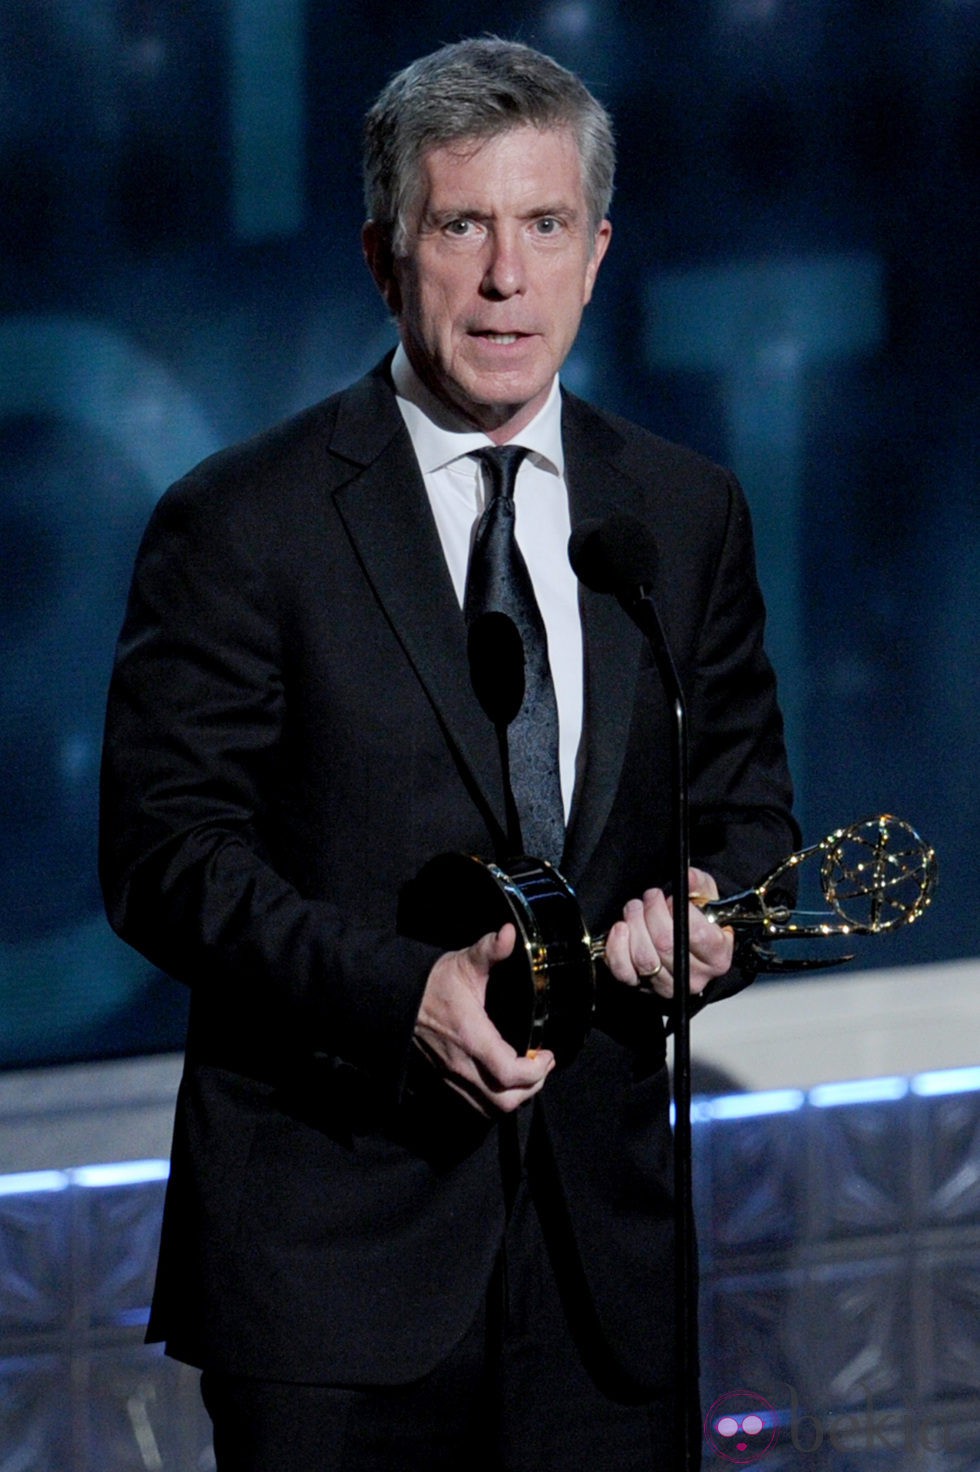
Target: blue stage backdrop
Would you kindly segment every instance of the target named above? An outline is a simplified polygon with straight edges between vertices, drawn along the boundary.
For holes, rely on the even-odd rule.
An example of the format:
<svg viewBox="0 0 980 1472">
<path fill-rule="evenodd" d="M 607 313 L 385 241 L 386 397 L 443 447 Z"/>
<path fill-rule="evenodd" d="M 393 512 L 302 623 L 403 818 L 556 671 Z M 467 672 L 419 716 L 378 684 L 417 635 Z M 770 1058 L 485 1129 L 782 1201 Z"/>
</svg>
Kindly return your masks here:
<svg viewBox="0 0 980 1472">
<path fill-rule="evenodd" d="M 445 40 L 490 29 L 537 44 L 582 73 L 615 114 L 622 156 L 613 248 L 566 376 L 584 394 L 736 466 L 751 500 L 807 838 L 876 811 L 897 811 L 937 846 L 946 883 L 925 923 L 861 948 L 861 966 L 919 962 L 980 953 L 971 881 L 980 845 L 978 707 L 978 182 L 980 5 L 969 0 L 661 0 L 646 7 L 586 0 L 512 4 L 425 0 L 413 7 L 271 0 L 5 0 L 0 16 L 0 623 L 0 1067 L 168 1049 L 181 1041 L 185 998 L 112 937 L 102 916 L 95 871 L 97 770 L 103 697 L 132 557 L 154 497 L 199 457 L 324 395 L 370 366 L 393 338 L 360 259 L 359 134 L 362 109 L 394 69 Z"/>
</svg>

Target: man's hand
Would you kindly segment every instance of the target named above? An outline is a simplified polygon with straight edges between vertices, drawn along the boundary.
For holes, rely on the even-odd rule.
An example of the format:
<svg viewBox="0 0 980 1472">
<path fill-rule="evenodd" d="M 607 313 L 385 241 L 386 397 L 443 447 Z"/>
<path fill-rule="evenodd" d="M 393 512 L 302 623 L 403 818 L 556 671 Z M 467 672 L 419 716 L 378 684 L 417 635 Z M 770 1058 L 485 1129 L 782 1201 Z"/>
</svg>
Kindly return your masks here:
<svg viewBox="0 0 980 1472">
<path fill-rule="evenodd" d="M 512 1112 L 539 1092 L 556 1061 L 549 1050 L 540 1050 L 534 1057 L 518 1055 L 493 1025 L 485 1010 L 486 988 L 492 966 L 510 956 L 516 941 L 516 928 L 508 922 L 497 934 L 489 933 L 464 950 L 449 952 L 440 957 L 431 970 L 415 1024 L 415 1041 L 444 1075 L 447 1083 L 485 1116 Z"/>
<path fill-rule="evenodd" d="M 623 918 L 610 928 L 605 945 L 605 962 L 613 976 L 628 986 L 652 988 L 662 998 L 669 999 L 673 994 L 673 902 L 659 889 L 650 889 L 639 899 L 631 899 L 624 908 Z M 690 992 L 699 995 L 713 978 L 728 972 L 732 963 L 734 943 L 732 932 L 708 920 L 694 904 L 689 909 Z M 705 871 L 691 868 L 688 875 L 689 892 L 704 900 L 718 898 L 717 884 Z"/>
</svg>

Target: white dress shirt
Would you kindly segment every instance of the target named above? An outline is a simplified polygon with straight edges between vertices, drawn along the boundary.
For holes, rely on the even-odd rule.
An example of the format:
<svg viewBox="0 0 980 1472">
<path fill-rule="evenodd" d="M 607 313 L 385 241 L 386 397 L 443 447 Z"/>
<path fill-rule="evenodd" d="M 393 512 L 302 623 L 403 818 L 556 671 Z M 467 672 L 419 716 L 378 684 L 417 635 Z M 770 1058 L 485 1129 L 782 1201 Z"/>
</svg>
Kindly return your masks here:
<svg viewBox="0 0 980 1472">
<path fill-rule="evenodd" d="M 566 820 L 570 810 L 583 717 L 583 656 L 577 580 L 566 557 L 570 522 L 561 433 L 561 399 L 556 375 L 548 399 L 534 419 L 510 442 L 530 449 L 519 469 L 515 491 L 515 536 L 528 568 L 545 626 L 559 717 L 559 754 L 562 791 Z M 456 594 L 462 609 L 468 563 L 476 526 L 487 499 L 482 469 L 471 453 L 494 443 L 483 433 L 472 428 L 440 402 L 420 381 L 400 345 L 391 366 L 398 404 L 412 440 Z"/>
</svg>

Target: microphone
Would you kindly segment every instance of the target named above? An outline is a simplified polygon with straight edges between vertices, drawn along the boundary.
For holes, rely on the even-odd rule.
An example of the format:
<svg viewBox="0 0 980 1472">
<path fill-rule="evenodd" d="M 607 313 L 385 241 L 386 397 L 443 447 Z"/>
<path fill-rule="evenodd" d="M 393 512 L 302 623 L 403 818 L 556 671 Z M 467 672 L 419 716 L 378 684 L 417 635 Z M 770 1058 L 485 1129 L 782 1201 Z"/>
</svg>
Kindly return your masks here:
<svg viewBox="0 0 980 1472">
<path fill-rule="evenodd" d="M 507 851 L 512 855 L 524 853 L 519 815 L 510 776 L 510 759 L 507 731 L 521 707 L 525 692 L 525 657 L 523 641 L 514 621 L 502 611 L 485 611 L 474 618 L 468 630 L 468 654 L 471 683 L 479 703 L 496 731 L 505 802 Z M 497 857 L 503 861 L 508 855 L 501 852 Z"/>
<path fill-rule="evenodd" d="M 508 727 L 516 717 L 523 701 L 525 690 L 525 661 L 523 643 L 513 619 L 499 610 L 480 613 L 470 624 L 468 634 L 468 655 L 472 687 L 484 712 L 497 730 Z"/>
<path fill-rule="evenodd" d="M 617 514 L 604 521 L 593 519 L 583 522 L 571 535 L 568 546 L 569 560 L 579 580 L 594 592 L 613 593 L 624 604 L 644 595 L 655 580 L 658 559 L 656 544 L 647 527 L 636 518 L 625 514 Z"/>
<path fill-rule="evenodd" d="M 650 592 L 657 571 L 658 553 L 653 535 L 641 520 L 620 512 L 603 521 L 586 520 L 571 534 L 568 546 L 569 561 L 579 580 L 592 591 L 612 594 L 646 637 L 655 656 L 665 690 L 671 702 L 683 705 L 681 686 L 659 614 Z"/>
</svg>

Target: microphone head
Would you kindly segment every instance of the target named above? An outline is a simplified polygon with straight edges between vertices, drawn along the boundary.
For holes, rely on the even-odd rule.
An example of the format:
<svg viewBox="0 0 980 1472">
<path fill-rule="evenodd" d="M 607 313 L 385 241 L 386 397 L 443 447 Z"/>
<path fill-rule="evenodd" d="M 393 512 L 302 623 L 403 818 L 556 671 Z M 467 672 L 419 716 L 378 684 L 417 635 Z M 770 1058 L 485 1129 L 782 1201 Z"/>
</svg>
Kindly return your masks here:
<svg viewBox="0 0 980 1472">
<path fill-rule="evenodd" d="M 510 725 L 520 709 L 525 694 L 525 659 L 523 642 L 514 621 L 503 612 L 489 611 L 479 614 L 470 624 L 468 632 L 468 652 L 471 681 L 479 703 L 494 726 L 499 730 Z"/>
<path fill-rule="evenodd" d="M 618 596 L 635 593 L 638 588 L 650 586 L 655 579 L 657 560 L 656 542 L 648 529 L 638 518 L 617 513 L 604 521 L 593 519 L 582 523 L 573 532 L 569 541 L 568 554 L 572 567 L 580 581 L 595 592 L 610 592 Z"/>
</svg>

